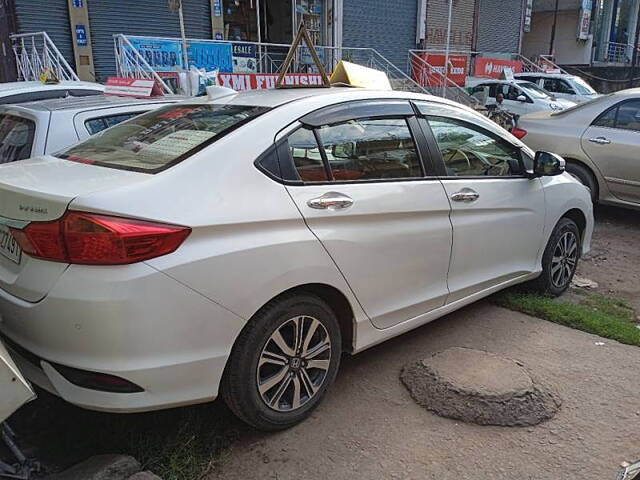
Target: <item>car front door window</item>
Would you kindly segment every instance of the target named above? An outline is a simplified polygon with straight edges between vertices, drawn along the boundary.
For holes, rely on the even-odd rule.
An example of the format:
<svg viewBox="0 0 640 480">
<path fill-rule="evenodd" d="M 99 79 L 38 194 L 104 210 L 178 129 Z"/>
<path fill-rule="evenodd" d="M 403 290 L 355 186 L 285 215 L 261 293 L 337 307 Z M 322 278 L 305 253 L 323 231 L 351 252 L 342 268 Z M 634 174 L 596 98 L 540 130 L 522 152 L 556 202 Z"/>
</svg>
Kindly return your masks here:
<svg viewBox="0 0 640 480">
<path fill-rule="evenodd" d="M 455 119 L 443 117 L 429 117 L 428 121 L 442 154 L 448 176 L 455 177 L 499 177 L 522 176 L 524 172 L 522 166 L 520 149 L 502 140 L 479 128 Z"/>
</svg>

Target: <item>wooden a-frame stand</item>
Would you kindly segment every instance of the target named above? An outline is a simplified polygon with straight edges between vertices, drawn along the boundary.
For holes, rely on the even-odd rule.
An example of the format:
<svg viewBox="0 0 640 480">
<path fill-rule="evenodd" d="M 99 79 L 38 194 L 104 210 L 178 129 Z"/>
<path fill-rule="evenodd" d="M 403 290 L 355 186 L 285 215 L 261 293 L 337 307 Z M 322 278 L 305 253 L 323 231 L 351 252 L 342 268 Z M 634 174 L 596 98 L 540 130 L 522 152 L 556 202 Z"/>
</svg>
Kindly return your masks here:
<svg viewBox="0 0 640 480">
<path fill-rule="evenodd" d="M 304 23 L 302 21 L 295 38 L 288 52 L 276 82 L 276 88 L 305 88 L 316 87 L 325 88 L 331 86 L 329 78 L 325 70 L 323 65 L 318 56 L 315 48 Z M 296 54 L 296 50 L 303 40 L 309 50 L 315 65 L 320 73 L 322 80 L 322 84 L 316 85 L 283 85 L 284 78 L 291 66 L 294 60 Z"/>
</svg>

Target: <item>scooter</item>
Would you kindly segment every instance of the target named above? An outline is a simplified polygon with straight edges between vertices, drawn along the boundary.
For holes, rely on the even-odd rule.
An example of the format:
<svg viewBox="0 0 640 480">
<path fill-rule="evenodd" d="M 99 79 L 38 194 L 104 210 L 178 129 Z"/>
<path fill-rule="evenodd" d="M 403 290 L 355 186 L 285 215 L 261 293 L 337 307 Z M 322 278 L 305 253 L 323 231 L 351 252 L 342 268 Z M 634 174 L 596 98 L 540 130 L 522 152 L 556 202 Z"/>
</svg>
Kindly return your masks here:
<svg viewBox="0 0 640 480">
<path fill-rule="evenodd" d="M 26 457 L 16 443 L 16 434 L 5 421 L 17 410 L 26 403 L 36 398 L 35 393 L 29 384 L 22 375 L 1 341 L 0 344 L 0 437 L 16 460 L 15 464 L 10 464 L 0 461 L 0 478 L 27 480 L 31 478 L 31 474 L 39 470 L 39 465 Z"/>
</svg>

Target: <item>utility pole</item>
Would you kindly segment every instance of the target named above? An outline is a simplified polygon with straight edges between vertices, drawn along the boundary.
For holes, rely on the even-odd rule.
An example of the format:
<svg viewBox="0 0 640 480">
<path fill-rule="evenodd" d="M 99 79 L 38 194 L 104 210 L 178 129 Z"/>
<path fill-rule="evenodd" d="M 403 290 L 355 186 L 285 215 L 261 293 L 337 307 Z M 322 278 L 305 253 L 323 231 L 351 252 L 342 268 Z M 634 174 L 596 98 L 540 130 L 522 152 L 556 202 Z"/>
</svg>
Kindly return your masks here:
<svg viewBox="0 0 640 480">
<path fill-rule="evenodd" d="M 637 61 L 640 37 L 640 10 L 638 16 L 636 23 L 636 27 L 635 38 L 633 46 L 632 45 L 633 50 L 630 70 L 629 79 L 629 83 L 628 87 L 631 88 L 633 87 L 633 84 L 636 66 Z"/>
<path fill-rule="evenodd" d="M 559 0 L 555 0 L 555 5 L 554 12 L 552 29 L 551 34 L 549 50 L 549 55 L 553 57 L 554 51 L 554 46 L 556 29 L 558 13 L 559 4 Z"/>
<path fill-rule="evenodd" d="M 450 37 L 452 18 L 452 10 L 453 0 L 449 0 L 448 11 L 448 18 L 447 31 L 445 51 L 444 70 L 444 75 L 445 75 L 442 93 L 443 97 L 446 98 L 446 89 L 448 86 L 448 67 L 449 61 L 450 41 Z"/>
</svg>

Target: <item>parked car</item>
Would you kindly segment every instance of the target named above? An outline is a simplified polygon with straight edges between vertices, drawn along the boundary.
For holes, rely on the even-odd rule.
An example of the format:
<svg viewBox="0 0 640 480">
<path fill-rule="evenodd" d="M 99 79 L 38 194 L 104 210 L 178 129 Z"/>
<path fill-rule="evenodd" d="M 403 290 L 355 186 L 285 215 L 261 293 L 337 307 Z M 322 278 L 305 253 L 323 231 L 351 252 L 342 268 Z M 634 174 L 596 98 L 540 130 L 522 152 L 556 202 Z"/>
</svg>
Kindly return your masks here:
<svg viewBox="0 0 640 480">
<path fill-rule="evenodd" d="M 88 97 L 55 99 L 12 105 L 0 105 L 0 164 L 54 152 L 75 143 L 118 123 L 150 110 L 182 100 L 185 97 L 159 97 L 155 99 L 139 99 L 101 95 Z"/>
<path fill-rule="evenodd" d="M 471 88 L 470 93 L 473 95 L 483 92 L 488 88 L 488 94 L 486 104 L 487 106 L 496 104 L 496 97 L 498 93 L 502 93 L 504 97 L 503 107 L 512 114 L 521 115 L 537 111 L 557 111 L 575 105 L 575 103 L 564 99 L 557 99 L 548 92 L 533 83 L 522 80 L 492 80 L 488 79 L 480 81 Z"/>
<path fill-rule="evenodd" d="M 70 97 L 80 97 L 96 95 L 102 95 L 106 86 L 97 83 L 78 81 L 62 81 L 56 84 L 47 84 L 37 81 L 20 81 L 14 82 L 0 83 L 0 105 L 5 104 L 9 104 L 22 103 L 48 99 Z"/>
<path fill-rule="evenodd" d="M 610 94 L 561 112 L 551 113 L 538 113 L 521 117 L 518 123 L 518 128 L 513 132 L 533 148 L 540 148 L 555 152 L 563 156 L 567 162 L 567 171 L 589 188 L 593 201 L 635 208 L 640 208 L 640 165 L 639 161 L 640 141 L 640 89 L 636 88 Z"/>
<path fill-rule="evenodd" d="M 342 88 L 253 91 L 163 107 L 120 124 L 58 154 L 0 166 L 0 222 L 3 234 L 0 262 L 0 332 L 28 379 L 72 403 L 91 409 L 115 412 L 148 410 L 209 401 L 221 395 L 240 418 L 260 429 L 282 429 L 304 420 L 317 405 L 336 376 L 342 353 L 357 353 L 509 286 L 528 281 L 541 290 L 557 296 L 568 287 L 581 254 L 588 251 L 593 227 L 592 206 L 587 190 L 563 170 L 563 161 L 557 155 L 533 151 L 482 115 L 453 102 L 417 93 Z"/>
<path fill-rule="evenodd" d="M 563 98 L 578 103 L 591 100 L 599 96 L 599 95 L 588 83 L 579 76 L 566 74 L 537 72 L 522 73 L 514 74 L 515 78 L 531 82 L 549 92 L 558 98 Z"/>
</svg>

